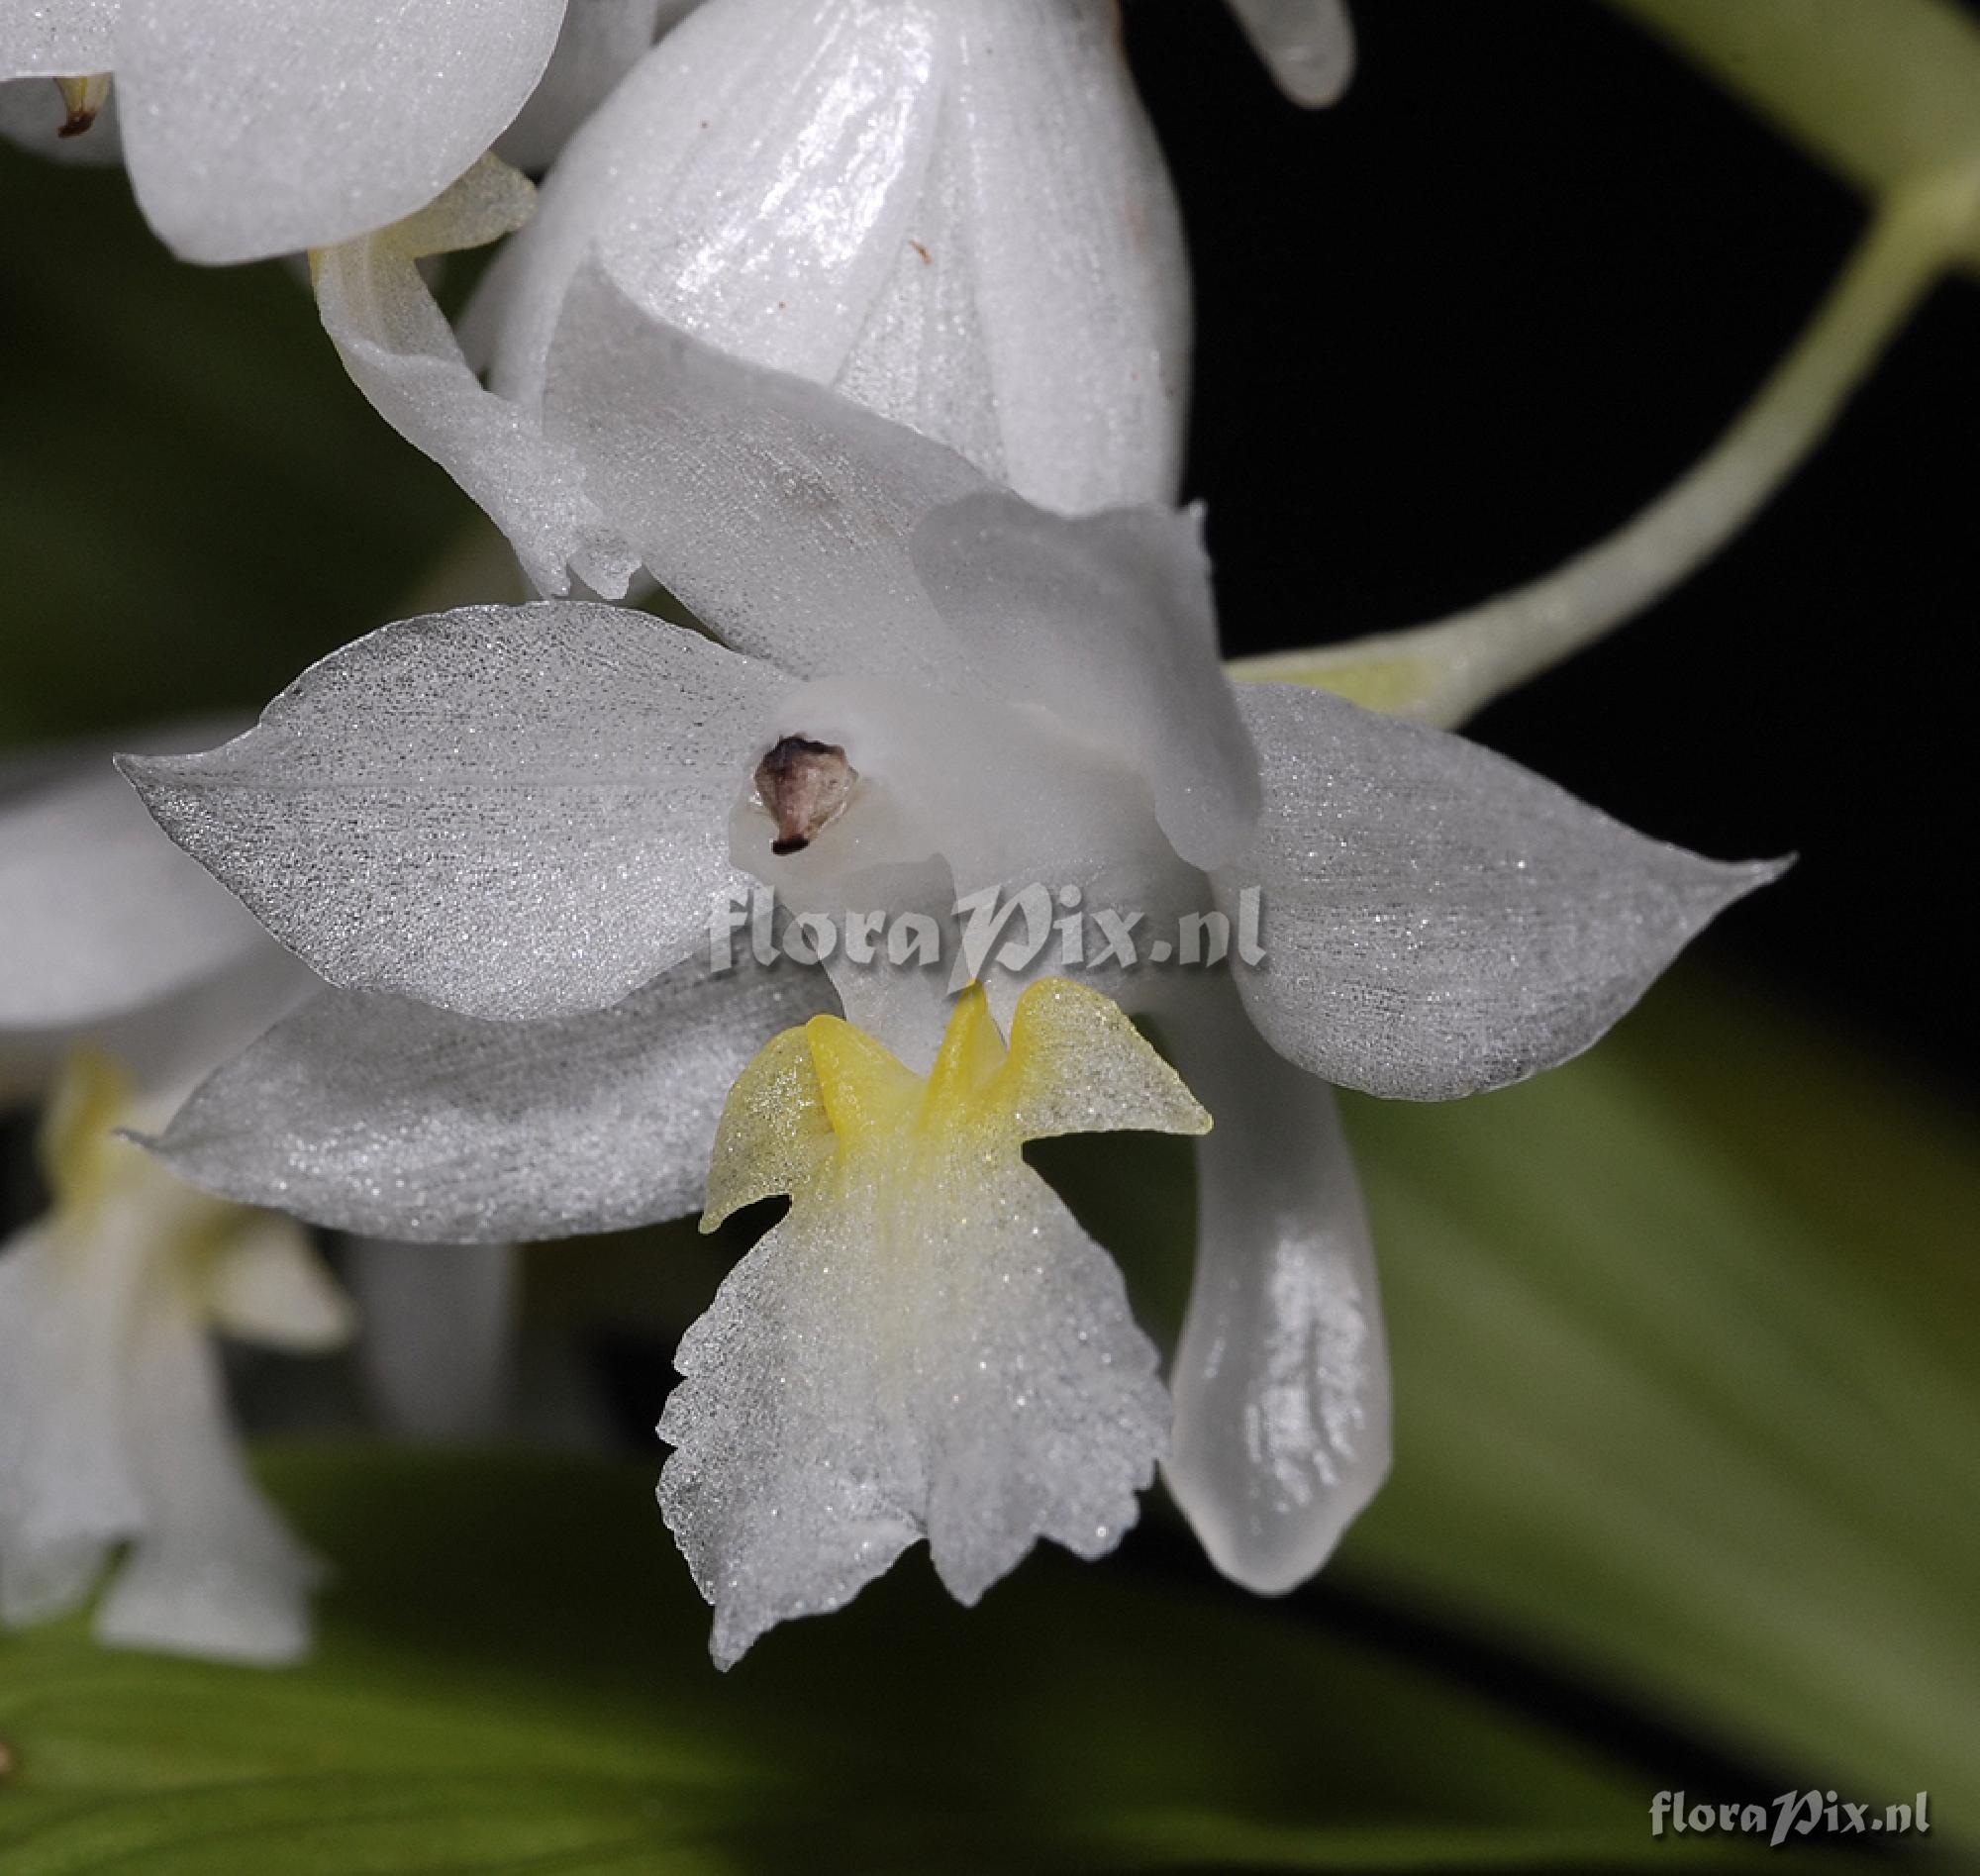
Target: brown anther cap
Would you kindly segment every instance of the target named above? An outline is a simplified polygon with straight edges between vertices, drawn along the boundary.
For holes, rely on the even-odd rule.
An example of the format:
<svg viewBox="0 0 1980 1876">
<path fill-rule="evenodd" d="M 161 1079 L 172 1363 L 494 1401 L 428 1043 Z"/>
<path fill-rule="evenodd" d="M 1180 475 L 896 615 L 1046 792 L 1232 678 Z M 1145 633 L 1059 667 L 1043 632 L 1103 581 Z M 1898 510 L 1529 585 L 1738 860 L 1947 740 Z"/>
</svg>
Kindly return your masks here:
<svg viewBox="0 0 1980 1876">
<path fill-rule="evenodd" d="M 770 849 L 780 857 L 803 850 L 845 807 L 857 777 L 841 746 L 795 736 L 784 737 L 768 751 L 755 769 L 754 782 L 761 803 L 775 823 L 777 832 Z"/>
</svg>

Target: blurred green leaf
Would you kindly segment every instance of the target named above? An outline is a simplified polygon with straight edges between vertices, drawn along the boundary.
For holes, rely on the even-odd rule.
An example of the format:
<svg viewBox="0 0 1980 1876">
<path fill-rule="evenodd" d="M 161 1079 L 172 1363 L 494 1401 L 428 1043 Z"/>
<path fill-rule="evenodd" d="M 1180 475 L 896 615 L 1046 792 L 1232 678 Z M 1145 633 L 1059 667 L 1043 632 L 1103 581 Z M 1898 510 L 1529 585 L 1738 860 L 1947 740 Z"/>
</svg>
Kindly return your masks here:
<svg viewBox="0 0 1980 1876">
<path fill-rule="evenodd" d="M 1356 1101 L 1348 1115 L 1378 1230 L 1396 1364 L 1397 1457 L 1393 1482 L 1347 1541 L 1344 1568 L 1465 1624 L 1507 1634 L 1575 1675 L 1620 1689 L 1796 1777 L 1882 1804 L 1930 1790 L 1946 1827 L 1973 1841 L 1980 1792 L 1980 1262 L 1973 1257 L 1980 1169 L 1970 1125 L 1895 1085 L 1887 1071 L 1727 993 L 1669 985 L 1592 1056 L 1501 1095 L 1430 1110 Z"/>
<path fill-rule="evenodd" d="M 1675 1846 L 1649 1839 L 1643 1779 L 1564 1728 L 1551 1728 L 1286 1608 L 1054 1555 L 1037 1557 L 973 1613 L 948 1604 L 918 1557 L 838 1617 L 788 1626 L 725 1678 L 706 1661 L 706 1612 L 659 1526 L 651 1467 L 567 1460 L 288 1453 L 266 1469 L 276 1495 L 340 1570 L 314 1664 L 273 1673 L 96 1650 L 79 1622 L 0 1641 L 0 1728 L 18 1767 L 0 1802 L 0 1867 L 17 1876 L 140 1866 L 148 1872 L 579 1869 L 1585 1869 L 1634 1866 Z M 1724 1861 L 1729 1847 L 1692 1840 L 1685 1848 Z"/>
<path fill-rule="evenodd" d="M 237 704 L 257 707 L 308 661 L 390 617 L 397 600 L 469 523 L 473 510 L 444 473 L 388 431 L 347 380 L 321 329 L 301 274 L 279 263 L 215 271 L 176 263 L 142 225 L 121 170 L 55 167 L 0 143 L 0 194 L 7 231 L 0 257 L 0 743 Z"/>
</svg>

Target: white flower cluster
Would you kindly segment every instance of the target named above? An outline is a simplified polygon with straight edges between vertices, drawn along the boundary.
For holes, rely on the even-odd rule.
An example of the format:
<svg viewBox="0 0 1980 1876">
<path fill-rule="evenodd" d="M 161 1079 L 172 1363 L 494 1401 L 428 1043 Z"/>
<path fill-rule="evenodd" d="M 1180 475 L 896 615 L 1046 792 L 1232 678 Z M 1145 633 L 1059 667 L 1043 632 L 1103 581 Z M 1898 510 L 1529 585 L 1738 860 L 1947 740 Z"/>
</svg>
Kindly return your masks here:
<svg viewBox="0 0 1980 1876">
<path fill-rule="evenodd" d="M 1476 744 L 1294 684 L 1232 684 L 1222 663 L 1199 516 L 1179 510 L 1190 305 L 1179 213 L 1124 59 L 1115 0 L 432 0 L 413 11 L 363 0 L 0 0 L 0 73 L 31 75 L 49 134 L 110 98 L 140 202 L 181 253 L 209 261 L 308 247 L 323 323 L 355 381 L 389 424 L 446 466 L 502 530 L 544 600 L 417 617 L 361 639 L 303 674 L 248 732 L 202 754 L 120 758 L 154 820 L 316 975 L 170 1113 L 131 1167 L 373 1239 L 470 1244 L 594 1232 L 791 1197 L 680 1345 L 660 1500 L 732 1661 L 774 1623 L 840 1606 L 917 1539 L 971 1602 L 1045 1536 L 1089 1556 L 1116 1544 L 1158 1467 L 1222 1571 L 1267 1594 L 1311 1576 L 1381 1482 L 1389 1460 L 1388 1368 L 1367 1226 L 1330 1089 L 1440 1100 L 1512 1083 L 1587 1048 L 1712 917 L 1775 869 L 1716 863 L 1638 836 Z M 128 1254 L 93 1227 L 83 1176 L 57 1185 L 55 1225 L 0 1259 L 0 1613 L 72 1600 L 110 1540 L 169 1551 L 178 1527 L 146 1515 L 145 1465 L 191 1465 L 158 1416 L 127 1452 L 109 1428 L 143 1386 L 214 1403 L 210 1362 L 50 1365 L 5 1358 L 14 1338 L 153 1333 L 129 1272 L 113 1306 L 92 1267 Z M 45 778 L 0 804 L 0 882 L 65 918 L 0 934 L 0 1023 L 100 1033 L 274 949 L 178 849 L 132 832 L 85 903 L 48 883 L 74 854 L 36 818 L 66 812 Z M 955 919 L 959 902 L 1043 881 L 1163 927 L 1262 904 L 1264 963 L 1211 972 L 985 968 L 980 983 L 879 964 L 710 968 L 710 911 L 761 885 L 790 910 Z M 1200 1135 L 1196 1290 L 1167 1361 L 1134 1321 L 1120 1272 L 1021 1155 L 1028 1139 L 1126 1128 Z M 1338 0 L 1232 0 L 1245 30 L 1295 100 L 1331 99 L 1352 58 Z M 302 1581 L 295 1555 L 215 1508 L 187 1582 Z M 228 1592 L 155 1639 L 274 1653 L 252 1596 Z M 457 332 L 427 289 L 426 256 L 505 239 Z M 227 1264 L 198 1263 L 183 1320 L 248 1325 Z M 295 1277 L 280 1333 L 304 1340 L 343 1318 Z M 652 583 L 693 612 L 700 633 L 618 603 Z M 48 1428 L 86 1411 L 92 1444 Z M 1153 1020 L 1166 1063 L 1123 1012 Z"/>
</svg>

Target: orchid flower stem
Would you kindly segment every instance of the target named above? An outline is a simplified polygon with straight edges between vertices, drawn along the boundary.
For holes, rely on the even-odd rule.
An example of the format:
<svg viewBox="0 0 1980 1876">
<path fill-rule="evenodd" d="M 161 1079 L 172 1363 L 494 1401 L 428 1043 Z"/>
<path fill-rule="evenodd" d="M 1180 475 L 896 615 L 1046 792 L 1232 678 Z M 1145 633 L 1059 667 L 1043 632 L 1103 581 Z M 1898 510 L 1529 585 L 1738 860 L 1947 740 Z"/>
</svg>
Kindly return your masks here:
<svg viewBox="0 0 1980 1876">
<path fill-rule="evenodd" d="M 1734 537 L 1818 445 L 1848 399 L 1940 277 L 1971 244 L 1980 214 L 1980 170 L 1962 169 L 1892 190 L 1824 305 L 1739 419 L 1692 469 L 1617 534 L 1532 584 L 1437 623 L 1335 645 L 1235 660 L 1228 667 L 1235 678 L 1309 683 L 1414 719 L 1448 726 L 1584 647 L 1664 596 Z"/>
</svg>

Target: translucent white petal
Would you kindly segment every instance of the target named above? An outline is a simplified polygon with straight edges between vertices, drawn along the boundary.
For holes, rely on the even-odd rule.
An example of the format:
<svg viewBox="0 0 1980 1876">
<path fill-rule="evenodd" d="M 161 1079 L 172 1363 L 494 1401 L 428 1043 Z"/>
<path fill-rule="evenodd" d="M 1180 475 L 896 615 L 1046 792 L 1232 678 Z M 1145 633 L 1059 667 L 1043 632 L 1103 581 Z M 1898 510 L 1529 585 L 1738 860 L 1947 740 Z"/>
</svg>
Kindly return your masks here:
<svg viewBox="0 0 1980 1876">
<path fill-rule="evenodd" d="M 334 6 L 286 0 L 125 0 L 115 56 L 127 156 L 139 202 L 163 239 L 187 259 L 235 261 L 330 245 L 386 225 L 433 199 L 483 153 L 520 109 L 548 63 L 565 9 L 559 0 L 339 0 Z"/>
<path fill-rule="evenodd" d="M 950 442 L 1028 499 L 1067 513 L 1174 501 L 1180 484 L 1190 364 L 1190 275 L 1178 210 L 1155 139 L 1121 55 L 1120 21 L 1113 6 L 934 2 L 956 41 L 955 76 L 919 217 L 934 230 L 896 257 L 895 279 L 837 382 L 848 394 Z M 988 363 L 988 420 L 969 409 L 976 373 L 959 365 L 954 333 L 972 314 Z M 970 428 L 995 426 L 996 457 L 971 449 Z"/>
<path fill-rule="evenodd" d="M 1312 108 L 1333 104 L 1343 93 L 1353 74 L 1355 51 L 1352 24 L 1343 0 L 1231 0 L 1231 5 L 1250 41 L 1283 92 L 1296 103 Z"/>
<path fill-rule="evenodd" d="M 1123 511 L 1072 522 L 1044 513 L 1009 493 L 985 491 L 938 510 L 918 528 L 912 546 L 917 571 L 967 654 L 1007 696 L 1053 714 L 1080 737 L 1110 750 L 1139 774 L 1153 792 L 1158 820 L 1179 853 L 1194 866 L 1212 865 L 1245 842 L 1260 807 L 1257 760 L 1223 672 L 1199 518 L 1153 509 Z"/>
<path fill-rule="evenodd" d="M 0 1247 L 0 1624 L 16 1626 L 57 1615 L 87 1596 L 113 1543 L 138 1530 L 145 1507 L 126 1455 L 121 1410 L 123 1353 L 140 1266 L 126 1242 L 112 1239 L 93 1255 L 45 1225 Z"/>
<path fill-rule="evenodd" d="M 1216 875 L 1221 900 L 1259 887 L 1265 963 L 1237 973 L 1250 1018 L 1279 1052 L 1323 1079 L 1392 1098 L 1442 1099 L 1504 1085 L 1563 1061 L 1596 1041 L 1717 913 L 1781 872 L 1781 863 L 1721 864 L 1638 835 L 1501 756 L 1456 736 L 1373 715 L 1318 689 L 1263 683 L 1239 687 L 1239 703 L 1263 759 L 1265 809 L 1253 850 Z"/>
<path fill-rule="evenodd" d="M 87 129 L 79 134 L 62 134 L 70 121 L 70 110 L 55 84 L 46 76 L 0 81 L 0 136 L 49 159 L 81 166 L 111 165 L 123 161 L 123 150 L 115 87 Z"/>
<path fill-rule="evenodd" d="M 748 962 L 745 935 L 738 969 L 713 975 L 697 956 L 608 1010 L 522 1025 L 461 1017 L 397 998 L 324 992 L 208 1081 L 177 1114 L 156 1147 L 171 1170 L 208 1189 L 372 1236 L 428 1243 L 496 1242 L 621 1229 L 697 1211 L 717 1124 L 730 1085 L 768 1036 L 834 1005 L 823 974 L 787 963 L 767 972 Z"/>
<path fill-rule="evenodd" d="M 594 266 L 575 279 L 558 329 L 544 407 L 545 434 L 584 460 L 589 494 L 658 578 L 735 648 L 770 659 L 794 674 L 864 670 L 953 686 L 959 682 L 956 657 L 911 565 L 907 543 L 914 528 L 933 507 L 982 487 L 982 477 L 955 454 L 815 386 L 724 354 L 648 318 Z"/>
<path fill-rule="evenodd" d="M 356 1350 L 367 1391 L 389 1429 L 412 1439 L 446 1442 L 489 1439 L 501 1432 L 506 1418 L 521 1272 L 519 1252 L 514 1244 L 408 1244 L 360 1237 L 347 1246 L 350 1278 L 364 1323 Z"/>
<path fill-rule="evenodd" d="M 653 49 L 574 139 L 547 182 L 534 227 L 499 259 L 481 319 L 494 321 L 494 388 L 529 405 L 542 396 L 548 350 L 566 287 L 593 251 L 646 313 L 760 362 L 828 380 L 888 276 L 934 134 L 933 113 L 923 109 L 943 39 L 920 0 L 711 0 Z"/>
<path fill-rule="evenodd" d="M 515 608 L 469 608 L 389 626 L 319 662 L 275 701 L 254 731 L 207 755 L 123 762 L 154 816 L 333 984 L 402 993 L 470 1014 L 513 1019 L 568 1013 L 612 1004 L 705 943 L 711 911 L 743 887 L 727 858 L 727 816 L 740 782 L 753 767 L 761 724 L 788 683 L 770 670 L 643 614 L 569 601 Z"/>
<path fill-rule="evenodd" d="M 0 0 L 0 79 L 26 75 L 80 76 L 111 70 L 114 60 L 115 36 L 123 0 Z"/>
<path fill-rule="evenodd" d="M 676 1449 L 661 1478 L 661 1507 L 716 1617 L 713 1654 L 726 1667 L 776 1622 L 841 1606 L 924 1533 L 944 1583 L 972 1603 L 1044 1535 L 1090 1557 L 1119 1542 L 1163 1446 L 1168 1413 L 1149 1342 L 1134 1325 L 1118 1270 L 1022 1160 L 1022 1141 L 1038 1133 L 1111 1125 L 1200 1130 L 1202 1113 L 1117 1011 L 1089 991 L 1041 985 L 1020 1013 L 1008 1058 L 979 992 L 964 998 L 932 1078 L 925 1083 L 865 1037 L 829 1018 L 778 1038 L 737 1086 L 711 1172 L 710 1220 L 772 1189 L 792 1192 L 792 1211 L 734 1271 L 675 1356 L 683 1376 L 659 1429 Z"/>
<path fill-rule="evenodd" d="M 613 598 L 624 594 L 638 557 L 609 530 L 585 492 L 582 466 L 571 451 L 545 442 L 538 416 L 486 390 L 469 366 L 418 267 L 421 257 L 482 246 L 523 225 L 532 210 L 533 191 L 524 176 L 492 158 L 484 158 L 436 202 L 406 221 L 317 252 L 311 270 L 322 321 L 352 380 L 393 429 L 440 463 L 502 529 L 539 591 L 563 592 L 571 569 L 594 591 Z"/>
<path fill-rule="evenodd" d="M 1087 508 L 1173 497 L 1187 367 L 1187 275 L 1173 200 L 1105 7 L 974 0 L 711 0 L 652 52 L 574 141 L 546 184 L 542 216 L 499 262 L 476 318 L 494 355 L 496 388 L 528 405 L 543 394 L 551 340 L 568 286 L 593 251 L 645 312 L 752 360 L 826 383 L 959 449 L 988 473 L 1052 506 Z"/>
<path fill-rule="evenodd" d="M 552 60 L 527 104 L 495 146 L 503 159 L 533 172 L 545 168 L 618 83 L 651 48 L 656 39 L 684 19 L 700 0 L 570 0 Z"/>
<path fill-rule="evenodd" d="M 1385 1478 L 1391 1452 L 1389 1370 L 1368 1222 L 1330 1089 L 1287 1063 L 1251 1034 L 1225 983 L 1193 985 L 1187 1015 L 1180 992 L 1162 1025 L 1181 1071 L 1216 1119 L 1215 1130 L 1198 1148 L 1198 1250 L 1190 1307 L 1170 1378 L 1176 1418 L 1164 1478 L 1219 1569 L 1255 1593 L 1281 1594 L 1317 1572 Z"/>
<path fill-rule="evenodd" d="M 215 1250 L 200 1279 L 200 1297 L 204 1315 L 216 1330 L 239 1338 L 298 1352 L 319 1352 L 338 1347 L 350 1339 L 357 1322 L 351 1303 L 329 1273 L 307 1233 L 291 1220 L 266 1212 L 244 1214 Z"/>
<path fill-rule="evenodd" d="M 0 1028 L 46 1031 L 104 1022 L 212 976 L 266 942 L 255 923 L 196 865 L 164 839 L 106 756 L 64 780 L 11 795 L 0 809 Z"/>
<path fill-rule="evenodd" d="M 308 1593 L 322 1577 L 322 1567 L 291 1535 L 251 1480 L 231 1426 L 216 1354 L 190 1310 L 156 1293 L 140 1306 L 125 1353 L 126 1449 L 146 1507 L 142 1532 L 96 1612 L 96 1633 L 106 1643 L 268 1663 L 290 1661 L 307 1652 L 311 1640 Z"/>
</svg>

